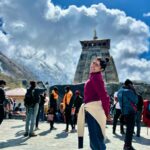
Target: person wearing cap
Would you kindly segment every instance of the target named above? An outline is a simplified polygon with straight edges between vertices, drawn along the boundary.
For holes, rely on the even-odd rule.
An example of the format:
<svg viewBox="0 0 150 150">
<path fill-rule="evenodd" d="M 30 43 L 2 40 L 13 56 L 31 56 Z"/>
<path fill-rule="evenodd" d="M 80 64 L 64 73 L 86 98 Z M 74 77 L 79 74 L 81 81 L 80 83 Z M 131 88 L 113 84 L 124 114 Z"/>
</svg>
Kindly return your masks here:
<svg viewBox="0 0 150 150">
<path fill-rule="evenodd" d="M 121 109 L 122 114 L 124 117 L 126 125 L 126 132 L 124 142 L 124 148 L 122 149 L 127 150 L 135 150 L 132 146 L 132 140 L 134 128 L 135 122 L 136 109 L 136 105 L 138 101 L 138 97 L 135 90 L 133 86 L 133 82 L 131 80 L 127 79 L 124 83 L 124 84 L 119 90 L 117 95 L 118 99 Z"/>
<path fill-rule="evenodd" d="M 73 131 L 74 130 L 73 126 L 73 122 L 71 116 L 71 110 L 73 103 L 72 98 L 73 94 L 69 86 L 66 86 L 65 89 L 65 94 L 63 98 L 63 102 L 65 109 L 64 107 L 64 112 L 66 123 L 66 127 L 65 131 L 68 132 L 69 128 L 69 124 L 71 124 L 72 130 Z"/>
<path fill-rule="evenodd" d="M 73 122 L 74 130 L 75 128 L 75 126 L 77 122 L 77 118 L 79 110 L 83 102 L 83 98 L 80 94 L 80 92 L 81 91 L 77 90 L 75 92 L 75 98 L 73 106 L 73 108 L 75 112 Z"/>
<path fill-rule="evenodd" d="M 88 126 L 90 142 L 90 146 L 92 150 L 106 150 L 106 146 L 104 141 L 105 137 L 106 119 L 110 117 L 109 115 L 110 109 L 110 99 L 107 93 L 104 82 L 101 72 L 105 70 L 106 67 L 109 60 L 108 58 L 104 60 L 98 57 L 92 61 L 92 62 L 90 66 L 90 74 L 89 79 L 85 82 L 84 89 L 84 104 L 81 105 L 78 115 L 77 123 L 78 141 L 78 148 L 83 148 L 83 144 L 84 122 L 86 118 L 86 121 Z"/>
<path fill-rule="evenodd" d="M 4 117 L 4 101 L 6 100 L 4 88 L 6 84 L 7 83 L 3 80 L 0 80 L 0 126 L 3 121 Z"/>
</svg>

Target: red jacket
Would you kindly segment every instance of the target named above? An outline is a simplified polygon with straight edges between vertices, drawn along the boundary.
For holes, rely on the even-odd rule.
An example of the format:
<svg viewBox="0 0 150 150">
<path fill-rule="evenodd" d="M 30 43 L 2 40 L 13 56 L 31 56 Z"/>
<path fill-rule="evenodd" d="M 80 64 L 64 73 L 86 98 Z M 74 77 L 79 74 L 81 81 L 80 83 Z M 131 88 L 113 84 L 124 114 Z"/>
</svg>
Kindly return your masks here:
<svg viewBox="0 0 150 150">
<path fill-rule="evenodd" d="M 146 126 L 150 127 L 150 115 L 147 109 L 148 107 L 148 105 L 150 101 L 146 100 L 144 100 L 144 104 L 143 117 L 143 121 Z"/>
<path fill-rule="evenodd" d="M 98 73 L 91 73 L 89 78 L 86 82 L 84 86 L 84 102 L 87 103 L 95 101 L 97 101 L 101 100 L 103 108 L 105 112 L 106 116 L 108 116 L 109 115 L 110 101 L 109 97 L 106 90 L 102 75 L 99 71 Z"/>
</svg>

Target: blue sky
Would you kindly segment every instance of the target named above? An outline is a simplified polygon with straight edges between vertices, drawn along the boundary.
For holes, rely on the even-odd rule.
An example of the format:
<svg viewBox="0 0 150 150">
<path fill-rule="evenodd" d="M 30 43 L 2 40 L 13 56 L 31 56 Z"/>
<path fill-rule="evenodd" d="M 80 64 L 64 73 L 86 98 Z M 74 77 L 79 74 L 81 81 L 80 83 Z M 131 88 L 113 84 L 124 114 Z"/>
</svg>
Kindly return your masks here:
<svg viewBox="0 0 150 150">
<path fill-rule="evenodd" d="M 55 5 L 59 5 L 60 7 L 65 8 L 69 7 L 71 5 L 75 5 L 79 7 L 83 5 L 87 6 L 88 7 L 92 5 L 92 4 L 96 4 L 101 3 L 105 4 L 106 6 L 107 7 L 111 9 L 119 9 L 124 11 L 127 15 L 137 19 L 137 20 L 141 20 L 147 24 L 149 27 L 150 25 L 150 17 L 144 17 L 143 15 L 149 12 L 150 12 L 150 0 L 52 0 L 52 1 Z M 143 57 L 149 60 L 150 60 L 150 51 L 148 52 L 146 52 L 138 56 L 141 58 Z M 150 50 L 150 45 L 149 48 Z"/>
<path fill-rule="evenodd" d="M 140 19 L 144 21 L 148 24 L 150 25 L 150 19 L 148 18 L 143 17 L 143 14 L 149 12 L 150 10 L 150 0 L 52 0 L 53 3 L 62 7 L 63 8 L 65 8 L 69 6 L 69 5 L 73 5 L 80 6 L 84 5 L 89 7 L 90 5 L 95 4 L 101 3 L 105 4 L 108 8 L 115 8 L 125 11 L 127 15 L 134 17 L 138 19 Z"/>
</svg>

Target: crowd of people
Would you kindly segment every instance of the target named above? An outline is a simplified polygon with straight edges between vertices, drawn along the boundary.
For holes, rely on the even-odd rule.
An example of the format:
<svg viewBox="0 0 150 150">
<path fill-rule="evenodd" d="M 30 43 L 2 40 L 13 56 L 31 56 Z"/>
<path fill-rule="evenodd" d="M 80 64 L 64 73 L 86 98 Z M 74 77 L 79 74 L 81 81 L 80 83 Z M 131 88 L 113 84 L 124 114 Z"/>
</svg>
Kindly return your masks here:
<svg viewBox="0 0 150 150">
<path fill-rule="evenodd" d="M 65 93 L 60 103 L 59 98 L 59 91 L 57 87 L 53 88 L 50 94 L 50 98 L 48 111 L 46 113 L 47 121 L 50 125 L 50 131 L 55 130 L 55 123 L 60 117 L 66 125 L 65 132 L 69 132 L 69 124 L 71 127 L 71 132 L 76 132 L 76 126 L 77 124 L 78 140 L 78 148 L 83 148 L 84 127 L 85 119 L 87 124 L 89 133 L 90 142 L 90 146 L 92 150 L 106 150 L 106 146 L 105 142 L 106 136 L 106 122 L 113 117 L 113 121 L 112 134 L 116 135 L 116 130 L 118 119 L 120 119 L 120 133 L 125 135 L 123 150 L 134 150 L 132 143 L 132 138 L 135 131 L 134 127 L 137 126 L 136 134 L 137 138 L 141 136 L 141 118 L 143 110 L 143 99 L 141 93 L 136 91 L 131 80 L 127 79 L 122 87 L 118 91 L 114 93 L 114 102 L 113 113 L 110 117 L 110 99 L 106 89 L 102 75 L 102 73 L 106 68 L 109 61 L 107 58 L 104 60 L 98 57 L 93 60 L 90 66 L 90 72 L 89 79 L 85 82 L 84 89 L 84 94 L 85 95 L 81 96 L 81 90 L 76 90 L 74 94 L 69 86 L 65 86 L 64 93 Z M 30 86 L 27 90 L 25 95 L 24 104 L 26 108 L 25 131 L 24 136 L 32 137 L 37 136 L 34 131 L 39 129 L 39 121 L 45 121 L 44 103 L 46 102 L 46 87 L 42 88 L 37 87 L 36 81 L 30 81 Z M 0 80 L 0 125 L 4 118 L 4 105 L 6 99 L 4 89 L 6 83 L 4 80 Z M 149 121 L 150 119 L 150 108 L 144 111 Z M 148 101 L 146 105 L 147 108 L 150 107 L 150 102 Z M 14 109 L 20 110 L 20 104 Z"/>
</svg>

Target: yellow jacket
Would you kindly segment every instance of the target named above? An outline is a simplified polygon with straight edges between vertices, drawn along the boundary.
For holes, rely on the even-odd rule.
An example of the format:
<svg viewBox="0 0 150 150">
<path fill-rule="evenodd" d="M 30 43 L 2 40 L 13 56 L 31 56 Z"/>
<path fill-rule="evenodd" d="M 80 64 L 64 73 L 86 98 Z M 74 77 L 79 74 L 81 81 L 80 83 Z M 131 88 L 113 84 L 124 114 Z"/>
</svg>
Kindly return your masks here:
<svg viewBox="0 0 150 150">
<path fill-rule="evenodd" d="M 63 100 L 63 104 L 66 105 L 67 104 L 68 106 L 73 95 L 72 91 L 70 89 L 64 96 Z"/>
</svg>

